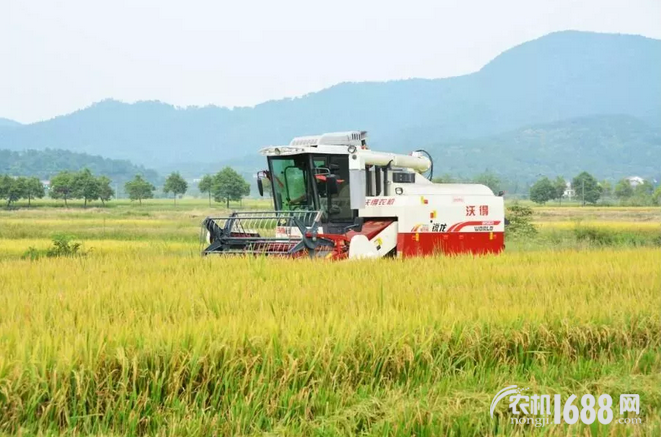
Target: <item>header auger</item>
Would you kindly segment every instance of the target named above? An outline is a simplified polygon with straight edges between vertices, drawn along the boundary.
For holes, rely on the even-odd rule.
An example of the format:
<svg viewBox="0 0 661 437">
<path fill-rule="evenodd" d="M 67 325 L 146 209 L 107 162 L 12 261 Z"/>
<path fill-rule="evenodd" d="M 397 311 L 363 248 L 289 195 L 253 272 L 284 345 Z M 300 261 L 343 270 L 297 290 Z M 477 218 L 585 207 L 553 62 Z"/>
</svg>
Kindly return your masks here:
<svg viewBox="0 0 661 437">
<path fill-rule="evenodd" d="M 264 183 L 271 184 L 275 211 L 257 212 L 235 212 L 226 217 L 208 217 L 203 223 L 208 245 L 203 254 L 258 254 L 293 257 L 320 257 L 336 259 L 393 256 L 415 256 L 439 253 L 498 253 L 504 249 L 504 198 L 495 195 L 487 186 L 476 184 L 438 184 L 431 182 L 431 159 L 425 151 L 417 151 L 407 155 L 378 152 L 368 149 L 366 131 L 352 131 L 294 138 L 289 145 L 266 147 L 259 152 L 267 157 L 268 169 L 258 173 L 257 186 L 262 196 Z"/>
</svg>

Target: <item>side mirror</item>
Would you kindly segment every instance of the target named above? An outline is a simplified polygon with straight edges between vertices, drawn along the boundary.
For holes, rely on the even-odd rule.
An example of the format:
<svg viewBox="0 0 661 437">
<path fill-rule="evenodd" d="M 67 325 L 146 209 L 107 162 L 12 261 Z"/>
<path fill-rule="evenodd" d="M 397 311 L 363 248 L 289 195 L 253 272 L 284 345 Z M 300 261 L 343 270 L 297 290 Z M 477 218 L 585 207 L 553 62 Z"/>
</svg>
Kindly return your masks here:
<svg viewBox="0 0 661 437">
<path fill-rule="evenodd" d="M 258 178 L 257 181 L 257 186 L 259 194 L 263 197 L 264 189 L 263 185 L 262 178 Z"/>
<path fill-rule="evenodd" d="M 328 175 L 326 178 L 326 189 L 327 195 L 333 195 L 338 194 L 339 190 L 339 186 L 335 175 Z"/>
</svg>

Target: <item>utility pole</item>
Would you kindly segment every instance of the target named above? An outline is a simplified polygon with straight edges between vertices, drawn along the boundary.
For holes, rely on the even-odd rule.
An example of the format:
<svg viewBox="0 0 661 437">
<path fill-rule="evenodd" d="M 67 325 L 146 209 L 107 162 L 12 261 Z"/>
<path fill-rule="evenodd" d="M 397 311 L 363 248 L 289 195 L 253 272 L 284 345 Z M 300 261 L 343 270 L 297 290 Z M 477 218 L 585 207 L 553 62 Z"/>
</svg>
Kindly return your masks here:
<svg viewBox="0 0 661 437">
<path fill-rule="evenodd" d="M 585 178 L 582 178 L 582 206 L 585 206 L 585 185 L 584 187 Z"/>
</svg>

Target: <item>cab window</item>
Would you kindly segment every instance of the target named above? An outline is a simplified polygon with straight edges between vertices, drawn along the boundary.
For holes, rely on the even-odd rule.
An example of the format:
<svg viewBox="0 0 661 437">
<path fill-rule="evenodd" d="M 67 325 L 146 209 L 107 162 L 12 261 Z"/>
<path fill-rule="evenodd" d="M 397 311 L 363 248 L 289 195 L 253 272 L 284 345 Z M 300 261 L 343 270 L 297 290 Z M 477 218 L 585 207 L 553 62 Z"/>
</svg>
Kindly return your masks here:
<svg viewBox="0 0 661 437">
<path fill-rule="evenodd" d="M 296 157 L 270 158 L 273 192 L 276 210 L 315 210 L 314 197 L 309 186 L 310 179 L 309 170 L 309 162 L 306 156 L 294 156 Z"/>
<path fill-rule="evenodd" d="M 353 212 L 350 206 L 349 175 L 348 164 L 348 156 L 344 155 L 313 155 L 313 172 L 317 191 L 319 198 L 320 209 L 325 212 L 330 221 L 349 221 L 353 219 Z M 329 205 L 329 198 L 326 189 L 326 177 L 331 174 L 335 175 L 338 183 L 338 193 L 331 196 Z"/>
</svg>

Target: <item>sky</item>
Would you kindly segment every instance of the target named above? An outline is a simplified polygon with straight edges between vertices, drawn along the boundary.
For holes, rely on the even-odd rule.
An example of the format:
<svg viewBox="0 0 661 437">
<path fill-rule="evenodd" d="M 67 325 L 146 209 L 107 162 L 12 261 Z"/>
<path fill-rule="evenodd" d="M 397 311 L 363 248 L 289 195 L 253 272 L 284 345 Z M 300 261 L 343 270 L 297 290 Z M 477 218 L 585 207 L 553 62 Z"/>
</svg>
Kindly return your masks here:
<svg viewBox="0 0 661 437">
<path fill-rule="evenodd" d="M 413 0 L 401 1 L 379 0 L 282 0 L 276 1 L 232 0 L 0 0 L 0 116 L 29 123 L 69 113 L 109 97 L 120 101 L 159 100 L 179 106 L 251 106 L 268 100 L 304 95 L 342 82 L 451 77 L 474 72 L 506 49 L 555 31 L 572 30 L 635 34 L 661 39 L 661 0 Z"/>
</svg>

